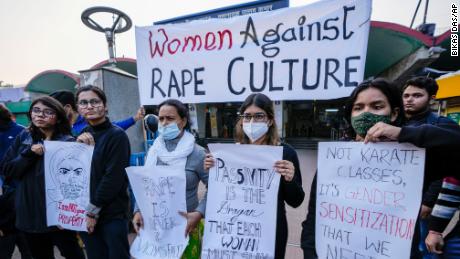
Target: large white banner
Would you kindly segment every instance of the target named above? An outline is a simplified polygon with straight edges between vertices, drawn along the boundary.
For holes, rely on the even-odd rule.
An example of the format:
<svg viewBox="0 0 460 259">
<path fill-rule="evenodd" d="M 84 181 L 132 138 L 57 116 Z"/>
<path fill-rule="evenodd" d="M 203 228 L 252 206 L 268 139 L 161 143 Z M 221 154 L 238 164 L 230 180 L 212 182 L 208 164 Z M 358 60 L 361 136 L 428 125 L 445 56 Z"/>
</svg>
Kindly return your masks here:
<svg viewBox="0 0 460 259">
<path fill-rule="evenodd" d="M 187 220 L 179 214 L 179 211 L 186 212 L 186 180 L 184 171 L 185 165 L 180 163 L 179 165 L 169 166 L 130 167 L 126 168 L 127 174 L 138 205 L 143 217 L 144 227 L 134 241 L 130 250 L 131 255 L 137 259 L 148 258 L 152 259 L 159 258 L 180 258 L 188 243 L 188 239 L 185 235 Z"/>
<path fill-rule="evenodd" d="M 363 79 L 371 14 L 371 0 L 325 0 L 301 7 L 287 8 L 225 19 L 215 19 L 195 21 L 188 23 L 161 25 L 136 28 L 137 68 L 141 105 L 151 105 L 158 104 L 167 98 L 175 98 L 185 103 L 222 102 L 243 101 L 250 93 L 259 92 L 266 94 L 273 100 L 331 99 L 348 96 L 357 84 Z"/>
<path fill-rule="evenodd" d="M 205 223 L 205 229 L 202 252 L 202 258 L 274 258 L 274 253 L 276 234 L 277 202 L 280 176 L 273 168 L 275 161 L 282 160 L 282 146 L 222 144 L 209 144 L 208 146 L 216 161 L 216 165 L 209 171 L 208 190 Z"/>
<path fill-rule="evenodd" d="M 91 168 L 91 163 L 94 147 L 85 144 L 73 142 L 49 141 L 44 141 L 45 153 L 44 157 L 45 175 L 47 226 L 60 226 L 65 229 L 80 231 L 86 231 L 86 222 L 85 209 L 89 202 L 89 191 Z"/>
<path fill-rule="evenodd" d="M 388 143 L 366 144 L 362 142 L 319 142 L 318 157 L 317 196 L 316 217 L 316 248 L 319 258 L 409 258 L 414 231 L 418 231 L 415 226 L 421 202 L 424 173 L 425 150 L 409 144 Z"/>
</svg>

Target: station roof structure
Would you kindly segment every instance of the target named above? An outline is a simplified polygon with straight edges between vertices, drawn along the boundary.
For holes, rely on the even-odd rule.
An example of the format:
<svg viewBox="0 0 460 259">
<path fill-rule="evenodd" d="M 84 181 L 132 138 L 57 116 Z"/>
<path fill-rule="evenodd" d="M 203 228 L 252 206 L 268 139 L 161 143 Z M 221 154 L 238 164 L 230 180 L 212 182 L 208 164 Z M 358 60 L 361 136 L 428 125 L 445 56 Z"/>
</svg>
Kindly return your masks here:
<svg viewBox="0 0 460 259">
<path fill-rule="evenodd" d="M 47 94 L 49 94 L 57 90 L 68 90 L 74 92 L 76 87 L 80 82 L 79 75 L 66 71 L 57 69 L 55 70 L 47 70 L 40 73 L 33 77 L 26 85 L 25 91 Z"/>
<path fill-rule="evenodd" d="M 127 72 L 133 75 L 137 75 L 137 70 L 136 59 L 130 58 L 126 58 L 122 57 L 124 58 L 115 58 L 116 62 L 115 67 Z M 95 65 L 90 68 L 91 70 L 103 67 L 110 66 L 109 60 L 104 60 Z"/>
</svg>

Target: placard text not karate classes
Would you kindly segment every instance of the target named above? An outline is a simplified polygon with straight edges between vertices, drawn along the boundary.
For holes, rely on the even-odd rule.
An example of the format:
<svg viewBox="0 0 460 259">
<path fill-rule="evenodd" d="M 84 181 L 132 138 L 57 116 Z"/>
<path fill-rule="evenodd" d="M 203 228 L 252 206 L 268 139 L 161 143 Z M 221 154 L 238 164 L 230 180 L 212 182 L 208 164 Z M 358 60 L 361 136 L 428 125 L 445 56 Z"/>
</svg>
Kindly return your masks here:
<svg viewBox="0 0 460 259">
<path fill-rule="evenodd" d="M 421 187 L 423 180 L 424 150 L 411 146 L 393 145 L 389 144 L 381 145 L 365 145 L 358 143 L 330 143 L 322 145 L 322 150 L 319 154 L 319 170 L 323 170 L 319 175 L 317 189 L 318 200 L 317 207 L 317 236 L 322 244 L 320 246 L 322 258 L 336 258 L 356 256 L 362 258 L 391 258 L 397 255 L 404 259 L 404 254 L 410 253 L 410 244 L 414 231 L 420 201 Z M 419 179 L 412 179 L 418 175 Z"/>
</svg>

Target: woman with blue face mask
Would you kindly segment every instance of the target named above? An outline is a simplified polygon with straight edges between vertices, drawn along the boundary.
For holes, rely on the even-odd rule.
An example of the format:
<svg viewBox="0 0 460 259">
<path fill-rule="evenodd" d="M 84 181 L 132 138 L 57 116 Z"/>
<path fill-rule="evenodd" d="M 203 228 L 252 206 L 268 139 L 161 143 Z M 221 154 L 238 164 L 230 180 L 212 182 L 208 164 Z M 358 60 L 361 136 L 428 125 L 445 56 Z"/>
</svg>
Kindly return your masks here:
<svg viewBox="0 0 460 259">
<path fill-rule="evenodd" d="M 159 122 L 158 129 L 159 136 L 155 140 L 147 155 L 145 165 L 147 168 L 153 164 L 160 165 L 185 164 L 184 172 L 186 180 L 186 198 L 187 212 L 181 213 L 187 220 L 186 234 L 190 237 L 189 245 L 184 252 L 182 258 L 199 258 L 199 253 L 201 249 L 200 238 L 203 227 L 201 220 L 205 216 L 206 202 L 206 192 L 203 199 L 199 200 L 197 195 L 198 187 L 200 181 L 207 186 L 208 178 L 208 174 L 203 165 L 205 154 L 204 148 L 196 144 L 194 136 L 189 132 L 190 128 L 190 121 L 188 109 L 186 105 L 179 101 L 174 99 L 168 99 L 160 104 L 158 118 Z M 137 233 L 143 226 L 143 218 L 139 209 L 136 205 L 134 210 L 133 225 Z"/>
<path fill-rule="evenodd" d="M 286 216 L 285 203 L 294 208 L 300 206 L 303 201 L 305 194 L 302 188 L 302 182 L 300 168 L 297 153 L 290 145 L 281 142 L 278 135 L 278 131 L 274 117 L 273 102 L 265 95 L 260 93 L 256 93 L 248 96 L 240 108 L 239 113 L 240 119 L 237 123 L 236 128 L 236 142 L 242 144 L 266 145 L 283 146 L 283 158 L 275 163 L 274 167 L 281 176 L 277 202 L 276 242 L 275 243 L 275 258 L 284 258 L 286 249 L 288 233 L 287 221 Z M 208 169 L 214 166 L 214 160 L 211 154 L 207 154 L 205 162 L 205 168 Z"/>
</svg>

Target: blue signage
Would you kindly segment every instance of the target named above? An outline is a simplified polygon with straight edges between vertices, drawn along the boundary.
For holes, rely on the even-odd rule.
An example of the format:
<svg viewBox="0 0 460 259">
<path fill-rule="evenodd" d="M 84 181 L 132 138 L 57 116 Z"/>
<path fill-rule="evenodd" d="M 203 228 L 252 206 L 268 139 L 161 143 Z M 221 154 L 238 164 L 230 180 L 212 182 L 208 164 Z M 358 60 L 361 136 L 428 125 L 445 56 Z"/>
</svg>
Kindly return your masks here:
<svg viewBox="0 0 460 259">
<path fill-rule="evenodd" d="M 220 8 L 212 10 L 178 17 L 160 21 L 154 23 L 154 25 L 158 25 L 172 23 L 179 23 L 188 22 L 194 20 L 205 20 L 213 18 L 230 18 L 236 16 L 245 15 L 253 13 L 268 11 L 274 10 L 282 8 L 289 7 L 289 0 L 260 0 L 242 4 L 225 7 Z"/>
</svg>

